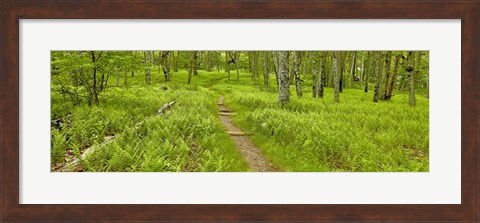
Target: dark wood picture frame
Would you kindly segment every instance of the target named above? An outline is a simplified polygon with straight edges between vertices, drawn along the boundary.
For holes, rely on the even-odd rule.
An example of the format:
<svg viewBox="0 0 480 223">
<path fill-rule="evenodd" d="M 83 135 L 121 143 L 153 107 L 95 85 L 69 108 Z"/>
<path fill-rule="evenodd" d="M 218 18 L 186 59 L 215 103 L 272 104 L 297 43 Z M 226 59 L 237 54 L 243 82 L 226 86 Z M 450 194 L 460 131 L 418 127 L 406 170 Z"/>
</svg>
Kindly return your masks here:
<svg viewBox="0 0 480 223">
<path fill-rule="evenodd" d="M 1 95 L 0 132 L 1 144 L 1 222 L 10 222 L 41 221 L 45 222 L 64 221 L 238 221 L 416 221 L 452 221 L 479 222 L 479 59 L 479 27 L 480 5 L 479 0 L 447 1 L 358 1 L 353 0 L 339 1 L 209 1 L 119 1 L 29 0 L 2 0 L 0 4 L 1 61 L 0 90 Z M 27 205 L 19 204 L 19 19 L 286 19 L 461 19 L 461 108 L 461 204 L 421 205 L 230 205 L 36 205 Z"/>
</svg>

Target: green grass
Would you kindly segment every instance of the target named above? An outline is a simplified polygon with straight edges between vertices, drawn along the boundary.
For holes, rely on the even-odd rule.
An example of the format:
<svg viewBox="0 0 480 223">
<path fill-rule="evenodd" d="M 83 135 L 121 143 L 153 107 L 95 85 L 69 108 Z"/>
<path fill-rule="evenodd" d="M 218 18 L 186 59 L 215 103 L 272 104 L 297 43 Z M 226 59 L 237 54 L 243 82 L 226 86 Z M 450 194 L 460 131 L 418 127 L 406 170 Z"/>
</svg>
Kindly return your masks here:
<svg viewBox="0 0 480 223">
<path fill-rule="evenodd" d="M 233 117 L 235 123 L 246 131 L 253 131 L 253 141 L 275 165 L 286 171 L 429 171 L 428 128 L 428 100 L 418 95 L 416 108 L 408 107 L 408 95 L 396 92 L 391 101 L 372 103 L 373 91 L 366 93 L 357 89 L 344 89 L 339 104 L 333 103 L 333 90 L 326 87 L 324 99 L 311 98 L 311 82 L 307 79 L 303 86 L 303 98 L 297 98 L 291 85 L 291 101 L 282 109 L 277 102 L 275 75 L 270 73 L 270 88 L 263 88 L 263 77 L 252 80 L 250 73 L 241 71 L 240 82 L 236 82 L 236 70 L 231 71 L 231 79 L 227 80 L 227 74 L 200 70 L 198 76 L 193 76 L 191 85 L 187 85 L 187 74 L 185 70 L 174 73 L 170 83 L 165 83 L 155 68 L 152 74 L 152 86 L 146 86 L 143 71 L 137 71 L 134 77 L 128 76 L 128 86 L 123 86 L 123 75 L 120 79 L 120 86 L 115 87 L 115 78 L 110 76 L 108 89 L 100 95 L 99 106 L 74 105 L 57 92 L 52 92 L 52 119 L 63 118 L 63 128 L 52 128 L 52 166 L 63 162 L 64 151 L 71 148 L 77 156 L 87 147 L 100 144 L 106 135 L 115 135 L 115 139 L 88 157 L 83 164 L 83 171 L 248 171 L 248 167 L 228 136 L 218 117 L 216 102 L 219 94 L 225 95 L 225 103 L 238 114 Z M 162 105 L 173 100 L 178 101 L 167 114 L 162 116 L 154 115 Z M 159 90 L 160 85 L 168 86 L 168 91 Z"/>
</svg>

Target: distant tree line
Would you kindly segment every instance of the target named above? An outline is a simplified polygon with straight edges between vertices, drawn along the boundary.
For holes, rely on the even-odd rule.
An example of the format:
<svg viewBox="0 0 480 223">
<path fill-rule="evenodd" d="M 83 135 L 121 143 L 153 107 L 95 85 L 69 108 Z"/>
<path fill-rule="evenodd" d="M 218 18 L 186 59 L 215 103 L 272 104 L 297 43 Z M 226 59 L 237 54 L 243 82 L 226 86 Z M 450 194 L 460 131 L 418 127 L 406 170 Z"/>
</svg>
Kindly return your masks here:
<svg viewBox="0 0 480 223">
<path fill-rule="evenodd" d="M 158 73 L 163 76 L 163 82 L 170 82 L 172 77 L 180 70 L 187 70 L 187 84 L 192 83 L 192 76 L 198 75 L 198 70 L 220 73 L 222 71 L 228 80 L 240 81 L 240 72 L 249 72 L 254 80 L 263 78 L 262 82 L 265 88 L 270 88 L 270 74 L 274 74 L 277 85 L 279 102 L 283 105 L 289 101 L 290 95 L 290 85 L 295 86 L 296 97 L 303 97 L 302 86 L 311 82 L 312 98 L 323 98 L 325 86 L 335 89 L 333 97 L 335 102 L 340 102 L 340 95 L 345 88 L 358 88 L 367 93 L 372 84 L 374 93 L 371 101 L 390 100 L 395 90 L 409 92 L 409 104 L 414 107 L 416 103 L 415 95 L 418 89 L 422 90 L 428 99 L 429 53 L 425 51 L 53 51 L 51 56 L 52 82 L 55 86 L 55 91 L 59 91 L 76 104 L 85 101 L 90 105 L 99 104 L 98 95 L 106 89 L 109 78 L 113 76 L 115 80 L 115 86 L 120 86 L 120 79 L 123 78 L 122 86 L 128 86 L 128 78 L 140 72 L 145 74 L 145 85 L 152 85 L 151 77 L 153 69 L 158 69 Z"/>
</svg>

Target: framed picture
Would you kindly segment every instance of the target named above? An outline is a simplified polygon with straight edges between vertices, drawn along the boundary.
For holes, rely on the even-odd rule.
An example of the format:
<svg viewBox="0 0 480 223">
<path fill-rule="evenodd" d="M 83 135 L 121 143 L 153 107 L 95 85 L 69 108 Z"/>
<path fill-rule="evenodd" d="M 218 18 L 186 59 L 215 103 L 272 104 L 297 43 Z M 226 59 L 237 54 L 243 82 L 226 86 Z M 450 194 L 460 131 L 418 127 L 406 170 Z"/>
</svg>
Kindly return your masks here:
<svg viewBox="0 0 480 223">
<path fill-rule="evenodd" d="M 440 2 L 431 1 L 405 2 L 390 1 L 380 2 L 196 1 L 143 2 L 139 1 L 41 1 L 29 2 L 6 1 L 1 3 L 1 132 L 2 222 L 40 221 L 152 221 L 478 221 L 479 137 L 478 125 L 479 73 L 478 56 L 480 3 L 476 1 Z"/>
</svg>

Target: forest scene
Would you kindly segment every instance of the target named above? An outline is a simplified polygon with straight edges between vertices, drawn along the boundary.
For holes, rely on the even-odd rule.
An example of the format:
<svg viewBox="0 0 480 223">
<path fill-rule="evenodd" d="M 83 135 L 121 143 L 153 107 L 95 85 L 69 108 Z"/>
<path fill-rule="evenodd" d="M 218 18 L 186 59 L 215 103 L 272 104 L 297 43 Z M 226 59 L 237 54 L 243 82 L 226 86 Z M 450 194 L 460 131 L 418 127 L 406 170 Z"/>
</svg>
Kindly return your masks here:
<svg viewBox="0 0 480 223">
<path fill-rule="evenodd" d="M 429 51 L 51 51 L 51 172 L 429 172 Z"/>
</svg>

